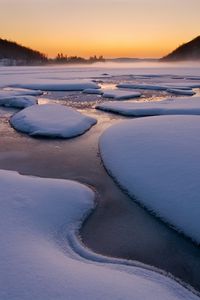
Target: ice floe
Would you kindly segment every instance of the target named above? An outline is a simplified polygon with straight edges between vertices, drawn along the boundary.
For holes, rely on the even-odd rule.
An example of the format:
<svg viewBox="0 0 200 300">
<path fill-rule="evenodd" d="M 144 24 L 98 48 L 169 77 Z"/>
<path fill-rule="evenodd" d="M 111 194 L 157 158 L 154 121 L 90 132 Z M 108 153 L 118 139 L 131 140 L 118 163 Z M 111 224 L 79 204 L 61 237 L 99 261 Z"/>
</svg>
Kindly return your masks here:
<svg viewBox="0 0 200 300">
<path fill-rule="evenodd" d="M 69 138 L 77 136 L 82 134 L 95 124 L 96 124 L 96 119 L 86 116 L 71 108 L 66 107 L 62 105 L 56 104 L 46 104 L 44 105 L 35 105 L 27 108 L 17 113 L 11 117 L 10 121 L 13 127 L 17 130 L 28 134 L 32 136 L 45 136 L 52 137 Z"/>
<path fill-rule="evenodd" d="M 100 150 L 103 161 L 108 171 L 127 192 L 150 210 L 180 231 L 198 243 L 200 243 L 200 203 L 199 199 L 200 189 L 199 181 L 200 175 L 200 138 L 199 134 L 200 128 L 200 116 L 158 116 L 131 120 L 122 122 L 108 129 L 102 136 L 100 140 Z"/>
<path fill-rule="evenodd" d="M 168 83 L 162 82 L 161 84 L 157 83 L 153 84 L 143 84 L 125 83 L 121 83 L 116 86 L 119 88 L 125 88 L 134 89 L 149 90 L 162 91 L 166 91 L 170 89 L 181 90 L 190 90 L 194 88 L 200 88 L 200 84 L 198 83 L 199 84 L 182 83 L 176 84 L 178 83 Z"/>
<path fill-rule="evenodd" d="M 19 108 L 24 108 L 37 104 L 37 98 L 33 96 L 9 96 L 11 97 L 7 97 L 1 98 L 0 96 L 0 106 L 10 107 Z"/>
<path fill-rule="evenodd" d="M 76 234 L 83 220 L 94 207 L 94 193 L 87 187 L 73 181 L 51 179 L 23 176 L 15 172 L 0 170 L 0 177 L 0 233 L 1 237 L 0 252 L 1 267 L 0 272 L 0 298 L 4 300 L 22 300 L 33 299 L 42 300 L 46 299 L 57 300 L 69 299 L 74 300 L 84 299 L 91 300 L 128 300 L 133 299 L 142 300 L 146 299 L 153 300 L 157 299 L 170 300 L 198 300 L 197 296 L 171 279 L 152 271 L 136 267 L 117 264 L 116 259 L 106 264 L 107 258 L 103 258 L 100 264 L 93 256 L 93 261 L 83 257 Z"/>
<path fill-rule="evenodd" d="M 141 93 L 133 91 L 127 91 L 126 89 L 126 91 L 118 89 L 111 89 L 109 90 L 103 90 L 103 97 L 106 98 L 113 98 L 117 100 L 123 100 L 136 98 L 141 96 Z"/>
<path fill-rule="evenodd" d="M 164 86 L 158 85 L 140 84 L 125 83 L 121 83 L 117 85 L 118 88 L 122 88 L 137 89 L 152 90 L 157 90 L 162 91 L 168 89 Z"/>
<path fill-rule="evenodd" d="M 0 90 L 0 99 L 2 99 L 6 97 L 7 99 L 7 97 L 20 96 L 40 96 L 44 93 L 42 91 L 38 90 L 21 89 L 19 88 L 7 88 Z"/>
<path fill-rule="evenodd" d="M 119 114 L 129 116 L 142 116 L 165 115 L 180 114 L 184 115 L 187 114 L 196 115 L 200 115 L 200 97 L 188 97 L 190 98 L 185 98 L 167 99 L 162 101 L 150 102 L 118 102 L 116 101 L 104 103 L 97 105 L 96 108 L 101 110 Z"/>
<path fill-rule="evenodd" d="M 15 112 L 16 114 L 17 109 L 15 108 L 1 107 L 0 108 L 0 118 L 10 118 Z"/>
<path fill-rule="evenodd" d="M 39 90 L 18 89 L 12 88 L 6 88 L 0 90 L 0 106 L 14 107 L 17 108 L 24 108 L 33 105 L 37 104 L 37 100 L 36 96 L 39 96 L 43 94 L 43 92 Z"/>
<path fill-rule="evenodd" d="M 86 89 L 97 89 L 99 88 L 98 84 L 95 83 L 91 81 L 83 80 L 62 80 L 62 82 L 55 80 L 51 82 L 50 83 L 48 79 L 45 83 L 44 80 L 39 80 L 41 81 L 30 83 L 25 83 L 15 84 L 11 87 L 20 88 L 22 88 L 35 90 L 50 91 L 82 91 Z"/>
<path fill-rule="evenodd" d="M 83 90 L 83 93 L 88 94 L 93 94 L 102 95 L 103 93 L 104 92 L 100 89 L 96 89 L 92 88 L 88 89 L 90 88 Z"/>
<path fill-rule="evenodd" d="M 172 89 L 168 89 L 167 92 L 178 95 L 182 95 L 191 96 L 195 95 L 195 92 L 191 90 L 178 89 L 170 88 Z"/>
</svg>

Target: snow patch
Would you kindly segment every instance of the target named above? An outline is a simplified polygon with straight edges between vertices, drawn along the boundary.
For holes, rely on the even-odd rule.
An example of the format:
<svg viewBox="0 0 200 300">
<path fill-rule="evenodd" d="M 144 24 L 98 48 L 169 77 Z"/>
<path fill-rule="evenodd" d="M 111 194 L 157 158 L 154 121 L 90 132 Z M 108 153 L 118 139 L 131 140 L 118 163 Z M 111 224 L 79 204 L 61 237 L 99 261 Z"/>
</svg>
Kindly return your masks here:
<svg viewBox="0 0 200 300">
<path fill-rule="evenodd" d="M 123 88 L 136 89 L 149 90 L 162 91 L 166 91 L 170 89 L 183 90 L 190 90 L 194 88 L 199 88 L 200 86 L 200 84 L 199 83 L 195 84 L 191 84 L 183 81 L 182 83 L 169 83 L 161 82 L 160 86 L 158 82 L 154 84 L 142 84 L 126 83 L 122 83 L 117 85 L 118 88 Z"/>
<path fill-rule="evenodd" d="M 200 115 L 200 97 L 191 97 L 187 98 L 181 98 L 167 99 L 162 101 L 150 102 L 125 102 L 121 103 L 117 102 L 109 102 L 100 104 L 95 107 L 101 110 L 119 114 L 127 116 L 142 116 L 165 115 L 181 114 L 184 115 L 188 114 L 193 115 Z"/>
<path fill-rule="evenodd" d="M 21 111 L 17 113 L 11 117 L 10 121 L 13 127 L 17 130 L 28 134 L 32 136 L 43 136 L 65 138 L 71 138 L 82 134 L 95 124 L 97 123 L 96 119 L 86 116 L 71 108 L 66 107 L 58 104 L 47 104 L 43 105 L 38 105 L 32 106 Z"/>
<path fill-rule="evenodd" d="M 161 116 L 157 117 L 152 117 L 136 119 L 122 122 L 108 129 L 102 136 L 100 140 L 100 150 L 102 158 L 106 167 L 109 172 L 128 193 L 160 217 L 177 229 L 198 243 L 200 243 L 200 203 L 199 199 L 200 189 L 199 181 L 200 175 L 200 166 L 198 162 L 200 161 L 200 138 L 199 134 L 200 128 L 200 116 Z"/>
<path fill-rule="evenodd" d="M 167 88 L 165 86 L 157 85 L 141 84 L 124 83 L 123 83 L 119 84 L 116 86 L 119 88 L 139 89 L 148 90 L 152 90 L 165 91 Z"/>
<path fill-rule="evenodd" d="M 48 91 L 82 91 L 86 89 L 99 89 L 98 83 L 97 85 L 96 83 L 90 81 L 80 80 L 66 80 L 62 82 L 56 82 L 56 80 L 51 83 L 47 81 L 48 82 L 41 82 L 44 80 L 40 80 L 40 81 L 32 83 L 28 83 L 14 84 L 13 87 L 17 88 L 21 88 L 37 90 Z"/>
<path fill-rule="evenodd" d="M 109 90 L 104 90 L 103 93 L 103 97 L 106 98 L 113 98 L 117 100 L 123 100 L 136 98 L 141 96 L 141 93 L 132 91 L 126 91 L 118 89 L 113 89 Z"/>
<path fill-rule="evenodd" d="M 19 88 L 7 88 L 0 90 L 0 99 L 7 98 L 7 97 L 20 96 L 40 96 L 44 93 L 42 91 L 38 90 L 21 89 Z"/>
<path fill-rule="evenodd" d="M 0 98 L 0 106 L 10 107 L 19 108 L 25 108 L 30 106 L 38 104 L 37 103 L 37 98 L 36 98 L 33 96 L 12 96 L 10 97 Z"/>
<path fill-rule="evenodd" d="M 93 94 L 102 95 L 103 93 L 104 92 L 100 89 L 90 89 L 92 88 L 83 90 L 83 93 L 88 94 Z"/>
<path fill-rule="evenodd" d="M 96 300 L 123 300 L 135 299 L 140 300 L 146 299 L 153 300 L 157 299 L 170 300 L 195 300 L 200 299 L 171 279 L 151 271 L 136 267 L 122 266 L 102 261 L 101 263 L 89 260 L 80 256 L 71 246 L 69 236 L 78 229 L 83 220 L 94 207 L 94 193 L 88 188 L 78 183 L 66 180 L 48 179 L 24 176 L 14 172 L 0 170 L 0 233 L 1 237 L 0 252 L 1 267 L 0 272 L 0 298 L 5 300 L 16 299 L 24 300 L 31 299 L 42 300 L 46 299 L 59 300 L 68 299 L 75 300 L 79 299 Z M 113 285 L 113 278 L 116 283 Z"/>
<path fill-rule="evenodd" d="M 169 89 L 166 91 L 173 94 L 182 95 L 191 96 L 195 95 L 195 92 L 191 90 L 187 90 L 177 89 L 171 88 L 173 89 Z"/>
</svg>

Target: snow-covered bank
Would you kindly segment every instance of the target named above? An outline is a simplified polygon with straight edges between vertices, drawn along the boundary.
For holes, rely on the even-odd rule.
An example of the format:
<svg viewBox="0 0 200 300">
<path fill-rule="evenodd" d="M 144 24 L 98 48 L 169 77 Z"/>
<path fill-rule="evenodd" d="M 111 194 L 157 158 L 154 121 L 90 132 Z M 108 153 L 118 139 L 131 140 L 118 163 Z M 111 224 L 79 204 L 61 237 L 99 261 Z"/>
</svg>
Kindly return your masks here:
<svg viewBox="0 0 200 300">
<path fill-rule="evenodd" d="M 102 136 L 100 140 L 100 150 L 102 158 L 106 167 L 109 172 L 128 193 L 137 199 L 143 205 L 177 229 L 198 243 L 200 243 L 200 221 L 199 217 L 200 209 L 200 203 L 199 199 L 200 189 L 199 183 L 200 169 L 198 162 L 200 161 L 200 140 L 199 136 L 200 124 L 200 116 L 163 116 L 161 117 L 155 117 L 143 118 L 122 122 L 108 129 Z"/>
<path fill-rule="evenodd" d="M 6 300 L 58 299 L 77 299 L 106 300 L 117 299 L 121 300 L 138 299 L 156 299 L 173 300 L 187 299 L 195 300 L 199 298 L 169 278 L 145 269 L 133 267 L 106 264 L 88 260 L 81 257 L 73 251 L 68 236 L 74 233 L 90 210 L 94 209 L 94 193 L 88 188 L 78 183 L 65 180 L 59 180 L 22 176 L 15 172 L 0 170 L 0 199 L 1 205 L 0 216 L 0 230 L 1 234 L 0 257 L 1 262 L 0 277 L 0 298 Z M 116 284 L 113 285 L 113 278 Z"/>
<path fill-rule="evenodd" d="M 82 134 L 95 124 L 97 123 L 96 119 L 86 116 L 71 108 L 66 107 L 58 104 L 48 104 L 44 105 L 35 105 L 31 107 L 25 109 L 17 113 L 11 117 L 10 121 L 13 127 L 17 130 L 22 132 L 27 133 L 32 136 L 45 136 L 52 137 L 69 138 L 77 136 Z"/>
</svg>

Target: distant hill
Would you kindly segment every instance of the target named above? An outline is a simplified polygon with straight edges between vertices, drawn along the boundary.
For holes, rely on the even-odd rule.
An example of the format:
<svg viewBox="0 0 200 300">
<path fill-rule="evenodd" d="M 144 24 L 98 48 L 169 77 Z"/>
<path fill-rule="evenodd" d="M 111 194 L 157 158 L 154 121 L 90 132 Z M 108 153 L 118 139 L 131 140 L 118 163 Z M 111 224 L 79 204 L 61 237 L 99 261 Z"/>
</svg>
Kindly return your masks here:
<svg viewBox="0 0 200 300">
<path fill-rule="evenodd" d="M 161 57 L 161 61 L 177 61 L 196 60 L 200 60 L 200 36 L 197 37 L 191 41 L 182 45 L 172 52 L 166 56 L 162 58 Z"/>
<path fill-rule="evenodd" d="M 0 61 L 5 64 L 16 65 L 39 64 L 47 62 L 48 60 L 46 56 L 38 51 L 33 50 L 29 48 L 23 46 L 14 42 L 3 39 L 0 38 Z"/>
</svg>

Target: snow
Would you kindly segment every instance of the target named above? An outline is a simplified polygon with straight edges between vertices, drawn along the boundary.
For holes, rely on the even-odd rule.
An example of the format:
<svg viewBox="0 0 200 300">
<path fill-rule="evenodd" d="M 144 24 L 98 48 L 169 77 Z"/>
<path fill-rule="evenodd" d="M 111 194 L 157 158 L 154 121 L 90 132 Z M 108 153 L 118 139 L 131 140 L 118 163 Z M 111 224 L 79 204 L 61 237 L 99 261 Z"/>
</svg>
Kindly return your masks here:
<svg viewBox="0 0 200 300">
<path fill-rule="evenodd" d="M 200 299 L 171 279 L 157 273 L 137 267 L 124 266 L 114 263 L 106 263 L 108 258 L 104 257 L 105 262 L 91 261 L 82 257 L 78 247 L 79 243 L 76 234 L 84 219 L 94 207 L 94 193 L 88 188 L 78 183 L 70 181 L 22 176 L 15 172 L 0 170 L 0 177 L 0 232 L 1 236 L 0 255 L 1 266 L 0 271 L 0 299 L 7 300 L 30 300 L 37 299 L 62 300 L 66 299 L 75 300 L 81 299 L 94 300 L 126 300 L 133 299 L 142 300 L 146 299 L 153 300 L 157 299 L 170 300 L 195 300 Z M 76 241 L 78 248 L 73 248 L 70 238 L 72 235 Z"/>
<path fill-rule="evenodd" d="M 200 88 L 200 70 L 198 62 L 194 64 L 188 63 L 177 64 L 175 63 L 167 64 L 152 62 L 153 63 L 143 62 L 138 63 L 102 63 L 85 66 L 86 65 L 62 66 L 53 66 L 21 67 L 1 67 L 0 72 L 0 87 L 18 87 L 31 89 L 31 87 L 45 91 L 49 90 L 54 91 L 83 90 L 89 88 L 98 88 L 100 87 L 91 80 L 95 79 L 103 79 L 106 84 L 109 80 L 117 79 L 115 83 L 123 83 L 128 81 L 128 83 L 142 86 L 147 85 L 151 86 L 155 91 L 155 85 L 159 91 L 159 86 L 164 90 L 167 88 L 177 88 L 185 89 Z M 110 74 L 107 76 L 102 76 L 102 74 Z"/>
<path fill-rule="evenodd" d="M 33 96 L 10 96 L 10 97 L 0 98 L 0 106 L 10 107 L 19 108 L 24 108 L 37 104 L 37 98 Z"/>
<path fill-rule="evenodd" d="M 38 90 L 21 89 L 19 88 L 7 88 L 0 90 L 0 99 L 2 99 L 6 97 L 21 96 L 40 96 L 44 93 L 42 91 Z"/>
<path fill-rule="evenodd" d="M 100 89 L 90 89 L 92 88 L 88 89 L 90 88 L 83 90 L 83 93 L 88 94 L 93 94 L 102 95 L 103 93 L 104 92 Z"/>
<path fill-rule="evenodd" d="M 200 84 L 199 82 L 194 84 L 193 82 L 189 81 L 182 80 L 182 81 L 178 83 L 179 84 L 173 82 L 167 83 L 165 83 L 165 86 L 171 88 L 184 90 L 196 88 L 200 88 Z"/>
<path fill-rule="evenodd" d="M 14 108 L 0 107 L 0 118 L 10 118 L 16 111 L 16 109 Z"/>
<path fill-rule="evenodd" d="M 195 95 L 195 92 L 191 90 L 174 89 L 172 88 L 173 89 L 169 89 L 166 91 L 173 94 L 182 95 L 191 96 Z"/>
<path fill-rule="evenodd" d="M 39 90 L 34 90 L 20 89 L 10 88 L 7 88 L 0 90 L 0 106 L 14 107 L 17 108 L 24 108 L 33 105 L 37 104 L 37 98 L 34 96 L 39 96 L 43 94 L 44 93 Z"/>
<path fill-rule="evenodd" d="M 96 124 L 96 119 L 83 115 L 77 111 L 71 108 L 66 107 L 62 105 L 56 104 L 47 104 L 43 105 L 35 105 L 27 108 L 17 113 L 11 117 L 10 122 L 15 129 L 22 132 L 27 133 L 32 136 L 43 136 L 65 138 L 69 138 L 77 136 L 82 134 L 95 124 Z"/>
<path fill-rule="evenodd" d="M 117 125 L 110 128 L 103 134 L 100 140 L 100 150 L 103 161 L 108 171 L 118 182 L 123 189 L 124 189 L 139 202 L 168 223 L 198 243 L 200 243 L 200 203 L 199 199 L 200 189 L 199 181 L 200 175 L 200 166 L 198 162 L 200 161 L 200 139 L 199 135 L 200 127 L 200 116 L 159 116 L 153 117 L 143 118 L 122 122 Z"/>
<path fill-rule="evenodd" d="M 157 84 L 159 83 L 151 84 L 143 84 L 125 83 L 121 83 L 116 86 L 119 88 L 123 88 L 136 89 L 149 90 L 162 91 L 166 91 L 175 90 L 178 94 L 178 90 L 183 91 L 186 93 L 187 90 L 191 93 L 191 89 L 194 88 L 200 88 L 200 84 L 199 83 L 197 84 L 189 83 L 182 81 L 184 82 L 178 83 L 168 83 L 162 82 L 162 85 Z M 190 95 L 190 94 L 186 94 L 186 95 Z"/>
<path fill-rule="evenodd" d="M 126 89 L 126 91 L 118 89 L 112 89 L 108 90 L 104 90 L 103 95 L 104 98 L 113 98 L 117 100 L 124 100 L 129 99 L 136 98 L 141 96 L 141 93 L 132 91 L 127 91 Z"/>
<path fill-rule="evenodd" d="M 118 89 L 87 89 L 83 90 L 83 93 L 90 94 L 94 94 L 101 95 L 105 98 L 113 98 L 117 100 L 122 100 L 136 98 L 141 96 L 141 93 L 133 91 L 126 91 Z"/>
<path fill-rule="evenodd" d="M 48 80 L 45 82 L 41 82 L 44 80 L 39 80 L 38 82 L 36 81 L 33 83 L 25 83 L 15 84 L 11 85 L 11 87 L 18 88 L 22 88 L 35 90 L 52 91 L 81 91 L 87 89 L 98 89 L 99 87 L 97 84 L 91 81 L 81 80 L 66 80 L 61 82 L 57 82 L 57 80 L 52 81 L 54 82 L 49 82 Z"/>
<path fill-rule="evenodd" d="M 165 115 L 171 115 L 180 114 L 184 115 L 187 114 L 196 115 L 200 115 L 200 97 L 190 97 L 188 98 L 183 98 L 167 99 L 162 101 L 148 102 L 124 102 L 120 103 L 116 101 L 104 103 L 97 105 L 96 108 L 101 110 L 119 114 L 129 116 L 142 116 Z"/>
<path fill-rule="evenodd" d="M 151 90 L 157 90 L 162 91 L 168 89 L 165 86 L 157 85 L 140 84 L 124 83 L 120 83 L 122 84 L 118 84 L 117 87 L 120 88 L 138 89 Z"/>
<path fill-rule="evenodd" d="M 35 82 L 52 83 L 56 82 L 61 83 L 65 80 L 73 80 L 90 79 L 96 77 L 102 77 L 102 73 L 107 73 L 110 77 L 115 76 L 127 76 L 127 75 L 144 77 L 149 80 L 153 79 L 154 82 L 167 82 L 171 77 L 182 78 L 187 84 L 187 82 L 200 85 L 200 69 L 198 63 L 172 63 L 141 62 L 135 63 L 108 63 L 100 63 L 91 65 L 57 66 L 17 67 L 1 67 L 0 74 L 1 77 L 0 86 L 9 86 L 13 84 L 31 83 Z"/>
</svg>

